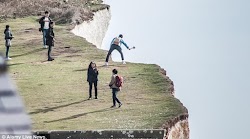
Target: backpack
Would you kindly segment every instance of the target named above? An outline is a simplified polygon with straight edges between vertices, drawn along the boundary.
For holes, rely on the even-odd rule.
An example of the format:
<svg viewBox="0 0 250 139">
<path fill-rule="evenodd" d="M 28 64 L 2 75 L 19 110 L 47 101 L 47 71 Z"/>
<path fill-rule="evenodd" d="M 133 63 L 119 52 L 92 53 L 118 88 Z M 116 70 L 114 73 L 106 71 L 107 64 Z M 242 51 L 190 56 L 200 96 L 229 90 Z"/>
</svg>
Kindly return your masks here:
<svg viewBox="0 0 250 139">
<path fill-rule="evenodd" d="M 123 77 L 117 75 L 115 78 L 116 81 L 115 82 L 116 87 L 122 87 L 123 83 Z"/>
<path fill-rule="evenodd" d="M 118 45 L 120 44 L 120 39 L 116 37 L 114 40 L 113 44 Z"/>
</svg>

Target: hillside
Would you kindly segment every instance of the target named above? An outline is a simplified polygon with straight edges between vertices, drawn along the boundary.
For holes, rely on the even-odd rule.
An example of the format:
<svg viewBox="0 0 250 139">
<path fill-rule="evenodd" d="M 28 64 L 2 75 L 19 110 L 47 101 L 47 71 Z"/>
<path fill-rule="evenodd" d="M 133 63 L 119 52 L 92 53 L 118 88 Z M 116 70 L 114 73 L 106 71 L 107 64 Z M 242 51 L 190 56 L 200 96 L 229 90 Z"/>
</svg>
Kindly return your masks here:
<svg viewBox="0 0 250 139">
<path fill-rule="evenodd" d="M 84 21 L 88 21 L 92 19 L 94 14 L 93 12 L 110 7 L 106 4 L 102 4 L 102 0 L 10 0 L 12 1 L 6 0 L 0 0 L 0 20 L 6 20 L 10 18 L 17 18 L 31 16 L 36 16 L 43 15 L 46 10 L 50 12 L 51 14 L 52 19 L 58 24 L 73 24 L 73 25 L 82 23 Z"/>
<path fill-rule="evenodd" d="M 172 96 L 172 80 L 163 75 L 159 66 L 151 64 L 138 64 L 130 63 L 123 65 L 114 62 L 108 67 L 103 66 L 105 57 L 107 52 L 100 50 L 85 40 L 72 34 L 65 25 L 59 25 L 55 26 L 56 43 L 52 53 L 55 58 L 54 62 L 47 62 L 47 50 L 42 48 L 42 35 L 38 30 L 39 26 L 36 21 L 38 17 L 29 17 L 23 18 L 13 19 L 0 23 L 2 30 L 6 24 L 10 24 L 14 36 L 13 45 L 10 51 L 10 55 L 13 59 L 8 62 L 10 69 L 10 74 L 17 84 L 19 90 L 25 102 L 28 113 L 32 116 L 34 130 L 75 130 L 98 129 L 142 129 L 159 128 L 167 121 L 187 112 L 179 100 Z M 122 92 L 118 95 L 124 105 L 119 109 L 112 109 L 108 108 L 112 105 L 111 95 L 111 91 L 108 86 L 112 68 L 117 68 L 126 80 Z M 99 82 L 99 100 L 87 100 L 88 96 L 88 85 L 86 81 L 87 68 L 90 61 L 95 61 L 100 71 Z M 4 40 L 1 38 L 0 47 L 0 52 L 4 52 Z"/>
</svg>

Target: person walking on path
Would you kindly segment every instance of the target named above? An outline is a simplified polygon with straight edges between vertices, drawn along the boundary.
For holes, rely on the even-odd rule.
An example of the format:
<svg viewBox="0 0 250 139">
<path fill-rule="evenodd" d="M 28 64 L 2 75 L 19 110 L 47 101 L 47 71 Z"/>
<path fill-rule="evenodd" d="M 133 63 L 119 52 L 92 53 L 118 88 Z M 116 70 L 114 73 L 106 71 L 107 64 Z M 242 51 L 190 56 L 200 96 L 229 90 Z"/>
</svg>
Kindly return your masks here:
<svg viewBox="0 0 250 139">
<path fill-rule="evenodd" d="M 11 32 L 10 27 L 9 25 L 6 25 L 6 29 L 4 30 L 5 38 L 6 53 L 6 60 L 11 60 L 11 58 L 9 56 L 9 50 L 11 46 L 11 40 L 14 38 Z"/>
<path fill-rule="evenodd" d="M 48 34 L 49 26 L 52 21 L 50 17 L 49 16 L 49 12 L 47 11 L 45 11 L 45 16 L 44 16 L 41 18 L 40 18 L 39 22 L 41 27 L 40 27 L 39 31 L 42 31 L 43 35 L 43 46 L 44 44 L 43 48 L 47 48 L 46 43 L 46 35 Z"/>
<path fill-rule="evenodd" d="M 105 65 L 108 66 L 108 64 L 109 58 L 111 54 L 113 51 L 113 50 L 117 50 L 121 55 L 122 63 L 125 64 L 127 63 L 124 61 L 124 56 L 122 51 L 121 44 L 123 44 L 126 48 L 130 50 L 130 49 L 126 43 L 124 42 L 122 38 L 123 38 L 123 36 L 121 33 L 119 36 L 114 38 L 111 43 L 111 45 L 106 58 L 106 62 Z"/>
<path fill-rule="evenodd" d="M 55 41 L 54 37 L 55 37 L 53 30 L 54 24 L 54 22 L 50 22 L 49 27 L 48 33 L 46 35 L 46 45 L 48 45 L 49 46 L 48 51 L 48 61 L 52 61 L 55 59 L 51 57 L 51 54 L 52 48 L 54 45 L 54 41 Z"/>
<path fill-rule="evenodd" d="M 92 61 L 89 65 L 87 75 L 87 80 L 89 84 L 89 96 L 88 100 L 90 100 L 92 97 L 92 87 L 94 83 L 95 95 L 95 99 L 98 99 L 97 95 L 98 96 L 97 90 L 98 78 L 99 73 L 95 63 L 93 62 Z"/>
<path fill-rule="evenodd" d="M 113 105 L 110 107 L 112 108 L 116 107 L 116 102 L 120 105 L 118 106 L 119 108 L 123 105 L 122 104 L 118 98 L 117 99 L 117 94 L 120 90 L 121 85 L 120 87 L 117 87 L 116 82 L 117 84 L 117 77 L 118 71 L 115 69 L 112 70 L 112 75 L 111 80 L 109 84 L 110 88 L 112 89 L 112 93 Z"/>
</svg>

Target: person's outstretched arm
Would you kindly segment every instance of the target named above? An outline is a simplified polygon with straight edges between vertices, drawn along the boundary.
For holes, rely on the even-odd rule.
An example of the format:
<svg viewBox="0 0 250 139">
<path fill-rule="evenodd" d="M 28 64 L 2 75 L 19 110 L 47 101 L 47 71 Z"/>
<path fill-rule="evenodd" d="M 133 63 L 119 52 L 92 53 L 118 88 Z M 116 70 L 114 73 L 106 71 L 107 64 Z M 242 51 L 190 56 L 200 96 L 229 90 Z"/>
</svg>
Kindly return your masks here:
<svg viewBox="0 0 250 139">
<path fill-rule="evenodd" d="M 130 50 L 130 49 L 126 43 L 121 39 L 120 41 L 126 48 Z"/>
</svg>

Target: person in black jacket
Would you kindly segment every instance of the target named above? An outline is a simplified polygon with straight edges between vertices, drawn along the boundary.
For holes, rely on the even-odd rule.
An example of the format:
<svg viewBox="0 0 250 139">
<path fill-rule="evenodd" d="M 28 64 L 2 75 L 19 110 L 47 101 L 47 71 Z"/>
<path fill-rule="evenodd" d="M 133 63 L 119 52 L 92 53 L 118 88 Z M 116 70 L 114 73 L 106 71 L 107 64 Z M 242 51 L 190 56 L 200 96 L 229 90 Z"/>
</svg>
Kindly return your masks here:
<svg viewBox="0 0 250 139">
<path fill-rule="evenodd" d="M 11 58 L 9 56 L 9 50 L 11 46 L 11 40 L 14 38 L 11 32 L 10 27 L 9 25 L 6 25 L 6 29 L 4 30 L 5 38 L 6 53 L 6 60 L 11 60 Z"/>
<path fill-rule="evenodd" d="M 45 11 L 45 17 L 44 15 L 41 19 L 40 17 L 39 23 L 41 27 L 40 26 L 39 31 L 42 31 L 43 35 L 43 44 L 44 44 L 43 48 L 47 48 L 46 43 L 46 35 L 48 34 L 49 26 L 52 21 L 50 17 L 49 16 L 49 12 L 47 11 Z"/>
<path fill-rule="evenodd" d="M 53 30 L 54 24 L 54 22 L 50 22 L 48 33 L 46 36 L 46 45 L 50 46 L 49 47 L 48 52 L 48 61 L 52 61 L 55 59 L 51 57 L 52 46 L 54 46 L 54 39 L 55 41 L 54 37 L 55 37 Z"/>
<path fill-rule="evenodd" d="M 95 99 L 99 99 L 97 97 L 98 93 L 97 95 L 97 89 L 98 75 L 99 73 L 96 67 L 96 64 L 93 62 L 92 62 L 89 64 L 87 76 L 87 80 L 89 83 L 89 99 L 93 98 L 92 97 L 92 87 L 94 83 L 95 93 Z"/>
</svg>

